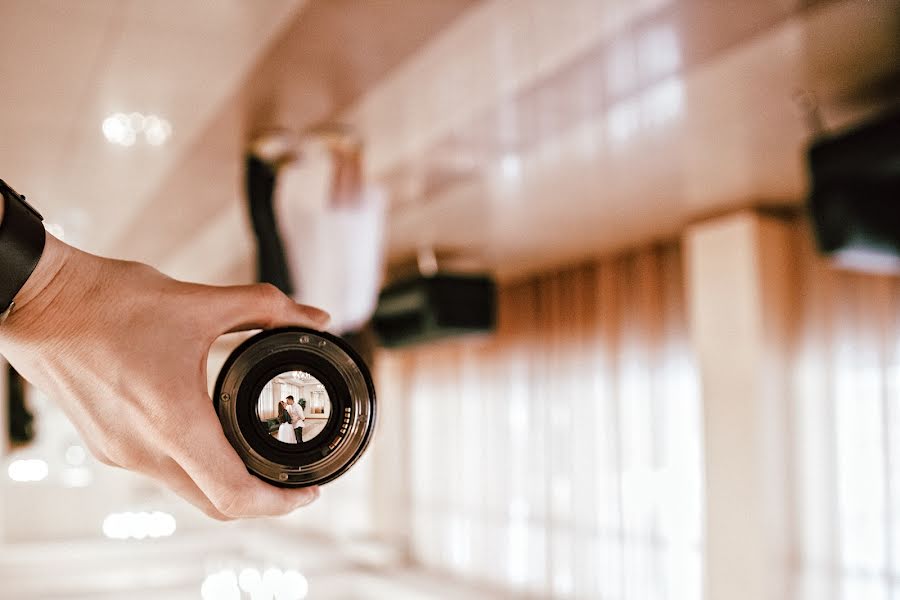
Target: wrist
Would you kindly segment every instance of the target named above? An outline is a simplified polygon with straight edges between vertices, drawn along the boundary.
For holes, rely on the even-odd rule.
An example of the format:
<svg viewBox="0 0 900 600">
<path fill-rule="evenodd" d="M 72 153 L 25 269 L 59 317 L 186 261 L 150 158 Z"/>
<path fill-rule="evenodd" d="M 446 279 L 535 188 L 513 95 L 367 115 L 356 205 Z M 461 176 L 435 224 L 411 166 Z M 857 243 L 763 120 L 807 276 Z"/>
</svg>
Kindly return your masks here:
<svg viewBox="0 0 900 600">
<path fill-rule="evenodd" d="M 4 324 L 0 326 L 0 336 L 15 329 L 24 320 L 25 313 L 34 313 L 34 307 L 41 304 L 49 304 L 42 302 L 44 294 L 55 280 L 59 278 L 66 268 L 76 250 L 48 234 L 43 252 L 37 265 L 24 285 L 15 297 L 15 307 L 12 313 Z"/>
</svg>

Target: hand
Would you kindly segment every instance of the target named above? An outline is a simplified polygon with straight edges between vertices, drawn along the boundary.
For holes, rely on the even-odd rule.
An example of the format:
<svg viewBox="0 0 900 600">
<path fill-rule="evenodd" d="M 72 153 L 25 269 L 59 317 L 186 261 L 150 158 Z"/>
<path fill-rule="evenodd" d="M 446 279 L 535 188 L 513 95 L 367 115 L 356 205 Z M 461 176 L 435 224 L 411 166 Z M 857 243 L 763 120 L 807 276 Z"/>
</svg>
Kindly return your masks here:
<svg viewBox="0 0 900 600">
<path fill-rule="evenodd" d="M 329 316 L 316 308 L 298 305 L 272 286 L 211 287 L 172 280 L 144 264 L 105 259 L 81 252 L 48 235 L 46 249 L 34 274 L 17 297 L 16 309 L 0 328 L 0 352 L 27 379 L 54 398 L 76 426 L 92 453 L 103 463 L 141 472 L 158 480 L 214 518 L 225 519 L 285 514 L 316 499 L 318 488 L 291 490 L 273 487 L 252 476 L 224 436 L 207 389 L 207 357 L 212 343 L 223 333 L 291 325 L 324 327 Z"/>
</svg>

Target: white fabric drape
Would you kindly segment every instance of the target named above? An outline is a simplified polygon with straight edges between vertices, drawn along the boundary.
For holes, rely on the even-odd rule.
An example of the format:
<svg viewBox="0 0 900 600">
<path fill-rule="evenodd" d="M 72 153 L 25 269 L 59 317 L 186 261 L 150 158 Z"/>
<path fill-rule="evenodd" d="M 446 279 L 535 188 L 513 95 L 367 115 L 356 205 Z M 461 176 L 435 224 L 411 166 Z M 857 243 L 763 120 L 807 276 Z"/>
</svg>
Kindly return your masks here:
<svg viewBox="0 0 900 600">
<path fill-rule="evenodd" d="M 384 270 L 386 199 L 385 191 L 374 185 L 364 186 L 353 206 L 333 206 L 330 187 L 333 172 L 332 157 L 321 144 L 309 144 L 305 149 L 304 160 L 295 165 L 284 167 L 279 173 L 275 197 L 275 205 L 280 236 L 283 241 L 297 301 L 322 308 L 331 314 L 330 329 L 340 333 L 357 330 L 369 320 L 376 306 Z"/>
<path fill-rule="evenodd" d="M 675 598 L 688 600 L 701 598 L 701 445 L 698 383 L 686 340 L 679 248 L 671 245 L 507 286 L 501 291 L 499 332 L 490 339 L 469 339 L 384 356 L 381 388 L 406 391 L 411 463 L 412 496 L 410 506 L 413 556 L 422 564 L 500 587 L 547 597 L 615 598 L 620 599 Z"/>
<path fill-rule="evenodd" d="M 837 270 L 815 254 L 804 229 L 797 232 L 800 265 L 798 281 L 799 321 L 797 325 L 794 370 L 794 430 L 797 543 L 799 558 L 795 567 L 795 597 L 805 600 L 886 600 L 900 597 L 900 277 L 868 275 Z"/>
</svg>

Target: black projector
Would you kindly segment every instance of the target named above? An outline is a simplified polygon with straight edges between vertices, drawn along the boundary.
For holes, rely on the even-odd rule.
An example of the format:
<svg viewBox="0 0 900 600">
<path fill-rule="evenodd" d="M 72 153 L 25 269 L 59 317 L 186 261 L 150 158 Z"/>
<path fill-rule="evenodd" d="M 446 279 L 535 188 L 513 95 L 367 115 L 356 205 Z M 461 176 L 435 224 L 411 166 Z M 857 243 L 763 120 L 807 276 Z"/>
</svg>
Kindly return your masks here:
<svg viewBox="0 0 900 600">
<path fill-rule="evenodd" d="M 496 325 L 497 292 L 495 282 L 488 276 L 438 274 L 430 277 L 419 277 L 391 284 L 382 291 L 372 322 L 376 334 L 383 347 L 396 348 L 429 342 L 462 335 L 493 332 Z"/>
<path fill-rule="evenodd" d="M 808 159 L 812 182 L 808 205 L 820 250 L 851 266 L 880 268 L 884 266 L 895 268 L 900 264 L 900 112 L 893 112 L 850 131 L 818 140 L 809 148 Z"/>
</svg>

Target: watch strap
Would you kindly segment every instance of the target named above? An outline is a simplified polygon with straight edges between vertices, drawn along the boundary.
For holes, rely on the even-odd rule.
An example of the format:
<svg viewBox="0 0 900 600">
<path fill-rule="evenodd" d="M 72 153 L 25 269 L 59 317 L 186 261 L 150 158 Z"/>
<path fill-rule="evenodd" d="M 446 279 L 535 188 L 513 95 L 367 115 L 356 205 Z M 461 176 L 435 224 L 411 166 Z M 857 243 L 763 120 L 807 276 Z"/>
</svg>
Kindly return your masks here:
<svg viewBox="0 0 900 600">
<path fill-rule="evenodd" d="M 0 193 L 3 197 L 4 210 L 0 227 L 0 324 L 12 310 L 15 297 L 24 286 L 37 266 L 43 252 L 46 241 L 46 232 L 42 223 L 43 217 L 26 201 L 25 197 L 16 192 L 2 180 L 0 180 Z"/>
</svg>

